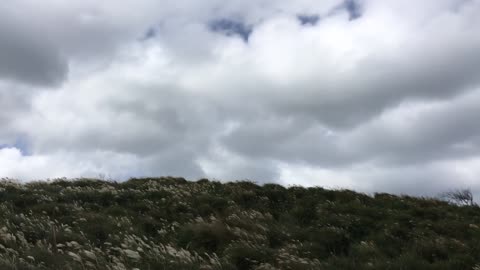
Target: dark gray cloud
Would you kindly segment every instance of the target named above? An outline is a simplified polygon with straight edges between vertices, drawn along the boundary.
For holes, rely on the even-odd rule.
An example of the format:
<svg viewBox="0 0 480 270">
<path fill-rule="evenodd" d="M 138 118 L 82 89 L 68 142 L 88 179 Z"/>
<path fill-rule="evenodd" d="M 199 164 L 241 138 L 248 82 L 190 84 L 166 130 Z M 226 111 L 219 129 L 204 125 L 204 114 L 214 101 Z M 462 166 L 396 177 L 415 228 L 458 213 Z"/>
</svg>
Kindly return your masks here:
<svg viewBox="0 0 480 270">
<path fill-rule="evenodd" d="M 448 102 L 403 104 L 386 113 L 380 118 L 376 118 L 354 129 L 348 130 L 332 130 L 311 118 L 299 117 L 283 117 L 257 114 L 260 118 L 249 121 L 242 121 L 235 131 L 221 138 L 224 146 L 244 156 L 273 159 L 280 157 L 282 161 L 306 163 L 333 169 L 344 169 L 354 164 L 366 162 L 374 162 L 382 166 L 408 166 L 428 163 L 434 160 L 439 161 L 460 158 L 474 157 L 478 155 L 480 148 L 480 131 L 474 123 L 479 111 L 478 101 L 479 96 L 477 91 L 459 97 Z"/>
<path fill-rule="evenodd" d="M 350 140 L 351 147 L 360 153 L 376 155 L 376 159 L 395 164 L 416 164 L 432 160 L 438 160 L 477 156 L 479 149 L 479 129 L 473 124 L 478 113 L 479 92 L 475 91 L 448 102 L 442 102 L 421 106 L 419 110 L 411 112 L 408 105 L 398 110 L 395 114 L 391 114 L 383 119 L 372 123 L 356 130 L 347 141 Z M 375 152 L 370 151 L 371 148 L 376 148 Z M 401 122 L 395 127 L 394 122 Z"/>
<path fill-rule="evenodd" d="M 20 86 L 10 83 L 0 83 L 0 109 L 0 126 L 2 127 L 0 130 L 0 145 L 15 145 L 19 135 L 13 127 L 16 119 L 29 113 L 30 103 L 29 93 L 32 91 L 28 87 Z"/>
<path fill-rule="evenodd" d="M 54 86 L 59 84 L 66 78 L 68 71 L 68 66 L 65 58 L 62 57 L 58 49 L 47 41 L 49 35 L 45 33 L 38 33 L 19 25 L 7 15 L 0 13 L 0 78 L 28 84 L 44 86 Z"/>
<path fill-rule="evenodd" d="M 0 78 L 42 87 L 57 87 L 66 80 L 72 66 L 75 72 L 82 72 L 86 69 L 96 70 L 109 64 L 113 59 L 120 48 L 135 38 L 140 37 L 145 27 L 155 21 L 157 15 L 152 11 L 158 6 L 149 0 L 139 1 L 137 7 L 145 10 L 141 16 L 132 15 L 131 8 L 124 6 L 113 6 L 111 1 L 106 1 L 100 4 L 92 1 L 75 2 L 68 5 L 58 2 L 52 2 L 43 5 L 27 0 L 21 0 L 14 3 L 0 3 Z"/>
<path fill-rule="evenodd" d="M 444 37 L 435 41 L 430 41 L 426 44 L 405 44 L 408 46 L 421 48 L 398 52 L 403 54 L 401 58 L 396 55 L 388 55 L 381 60 L 369 59 L 360 63 L 352 72 L 348 81 L 343 81 L 342 74 L 333 74 L 316 84 L 314 81 L 304 86 L 303 95 L 293 96 L 275 96 L 269 102 L 276 102 L 279 114 L 284 110 L 289 114 L 293 111 L 310 115 L 315 115 L 317 119 L 335 128 L 347 128 L 361 124 L 367 119 L 373 117 L 386 109 L 405 101 L 422 99 L 426 100 L 451 98 L 480 85 L 480 77 L 477 72 L 480 68 L 480 58 L 476 52 L 480 45 L 480 40 L 470 40 L 470 44 L 456 44 L 452 47 L 436 48 L 437 44 L 442 44 L 449 37 Z M 422 59 L 413 63 L 412 59 Z M 422 51 L 430 47 L 435 49 Z M 462 39 L 454 42 L 463 43 Z"/>
</svg>

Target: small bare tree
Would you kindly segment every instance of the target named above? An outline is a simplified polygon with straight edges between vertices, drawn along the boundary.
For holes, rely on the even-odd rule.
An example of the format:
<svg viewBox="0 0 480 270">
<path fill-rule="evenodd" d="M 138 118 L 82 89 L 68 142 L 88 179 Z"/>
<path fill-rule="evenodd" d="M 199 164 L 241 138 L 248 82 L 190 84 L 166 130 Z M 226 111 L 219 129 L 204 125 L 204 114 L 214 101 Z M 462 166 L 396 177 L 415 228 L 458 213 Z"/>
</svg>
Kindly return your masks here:
<svg viewBox="0 0 480 270">
<path fill-rule="evenodd" d="M 440 194 L 440 198 L 449 201 L 458 205 L 462 205 L 466 206 L 468 205 L 472 206 L 476 204 L 474 203 L 473 199 L 473 195 L 470 189 L 459 189 L 455 190 L 449 191 Z"/>
</svg>

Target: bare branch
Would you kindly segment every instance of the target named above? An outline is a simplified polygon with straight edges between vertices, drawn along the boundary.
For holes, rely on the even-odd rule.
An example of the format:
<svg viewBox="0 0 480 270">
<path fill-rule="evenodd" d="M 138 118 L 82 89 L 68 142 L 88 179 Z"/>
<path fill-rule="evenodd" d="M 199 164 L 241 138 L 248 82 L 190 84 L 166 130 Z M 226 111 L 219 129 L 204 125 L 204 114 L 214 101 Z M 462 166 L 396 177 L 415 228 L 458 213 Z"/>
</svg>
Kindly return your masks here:
<svg viewBox="0 0 480 270">
<path fill-rule="evenodd" d="M 470 189 L 458 189 L 456 190 L 448 191 L 441 194 L 440 193 L 440 198 L 458 205 L 467 205 L 474 206 L 473 195 Z"/>
</svg>

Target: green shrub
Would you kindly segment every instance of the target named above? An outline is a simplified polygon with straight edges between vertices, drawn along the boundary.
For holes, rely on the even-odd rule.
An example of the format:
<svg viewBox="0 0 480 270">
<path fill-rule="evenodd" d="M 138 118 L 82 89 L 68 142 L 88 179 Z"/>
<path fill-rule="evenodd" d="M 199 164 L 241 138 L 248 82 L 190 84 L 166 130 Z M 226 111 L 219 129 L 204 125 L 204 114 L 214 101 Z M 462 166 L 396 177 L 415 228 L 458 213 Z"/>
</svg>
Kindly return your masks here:
<svg viewBox="0 0 480 270">
<path fill-rule="evenodd" d="M 217 253 L 222 252 L 225 246 L 229 244 L 234 238 L 234 235 L 226 228 L 224 224 L 216 222 L 210 224 L 206 223 L 192 224 L 187 225 L 180 230 L 178 237 L 178 244 L 186 249 L 195 250 L 202 254 L 202 253 L 206 252 L 213 253 Z"/>
<path fill-rule="evenodd" d="M 247 243 L 238 242 L 230 245 L 225 251 L 225 255 L 238 270 L 250 270 L 263 263 L 271 261 L 271 255 L 268 249 L 264 247 L 260 247 Z"/>
</svg>

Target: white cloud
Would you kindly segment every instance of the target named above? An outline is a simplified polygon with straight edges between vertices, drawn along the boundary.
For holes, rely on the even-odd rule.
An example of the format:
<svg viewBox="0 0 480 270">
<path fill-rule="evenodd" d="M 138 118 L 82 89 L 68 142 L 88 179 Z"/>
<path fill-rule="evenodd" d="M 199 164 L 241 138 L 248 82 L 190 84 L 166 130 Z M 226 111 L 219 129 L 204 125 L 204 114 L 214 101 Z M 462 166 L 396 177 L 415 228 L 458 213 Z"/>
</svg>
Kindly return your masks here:
<svg viewBox="0 0 480 270">
<path fill-rule="evenodd" d="M 247 179 L 293 184 L 349 187 L 367 191 L 378 189 L 402 192 L 424 192 L 463 183 L 479 188 L 473 179 L 475 161 L 480 155 L 478 130 L 473 124 L 479 102 L 480 38 L 478 34 L 480 1 L 429 0 L 413 4 L 398 0 L 363 0 L 362 17 L 350 21 L 348 11 L 333 12 L 343 1 L 223 1 L 211 0 L 204 2 L 179 1 L 175 6 L 148 0 L 121 2 L 75 1 L 66 5 L 61 1 L 47 1 L 50 5 L 23 0 L 0 7 L 0 31 L 20 46 L 0 47 L 0 54 L 10 55 L 12 63 L 27 63 L 10 68 L 11 64 L 0 64 L 0 124 L 7 128 L 0 130 L 0 144 L 10 146 L 1 150 L 0 175 L 25 179 L 65 176 L 75 177 L 102 173 L 117 177 L 173 174 L 190 178 L 211 177 L 225 179 Z M 209 22 L 217 19 L 233 19 L 253 28 L 247 42 L 235 35 L 229 36 L 209 30 Z M 25 156 L 13 146 L 18 136 L 26 137 L 30 155 Z M 320 15 L 316 25 L 300 25 L 298 14 Z M 32 20 L 18 20 L 18 10 L 22 11 Z M 156 34 L 142 40 L 150 28 Z M 23 55 L 35 55 L 33 60 Z"/>
<path fill-rule="evenodd" d="M 355 179 L 351 176 L 351 171 L 345 172 L 341 172 L 333 170 L 319 168 L 315 168 L 311 166 L 300 165 L 282 164 L 279 180 L 280 183 L 287 186 L 293 185 L 297 185 L 309 187 L 313 187 L 318 186 L 333 189 L 342 189 L 346 188 L 360 190 L 365 190 L 365 187 Z"/>
<path fill-rule="evenodd" d="M 131 176 L 134 176 L 138 169 L 140 160 L 136 156 L 109 152 L 96 151 L 86 154 L 62 152 L 49 153 L 48 155 L 40 155 L 26 156 L 18 148 L 4 148 L 0 150 L 0 164 L 2 164 L 0 171 L 0 175 L 11 178 L 23 181 L 40 180 L 65 177 L 73 178 L 84 177 L 99 177 L 101 174 L 108 177 L 124 179 Z"/>
</svg>

